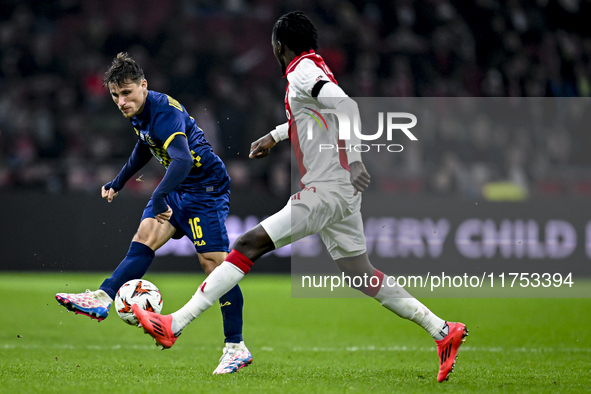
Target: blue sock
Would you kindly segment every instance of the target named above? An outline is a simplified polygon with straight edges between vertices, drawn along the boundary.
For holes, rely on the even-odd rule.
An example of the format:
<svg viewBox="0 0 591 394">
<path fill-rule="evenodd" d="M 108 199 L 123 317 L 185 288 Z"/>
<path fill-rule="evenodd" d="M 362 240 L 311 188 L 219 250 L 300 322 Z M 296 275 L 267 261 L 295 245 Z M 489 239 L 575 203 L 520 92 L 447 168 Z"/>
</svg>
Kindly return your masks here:
<svg viewBox="0 0 591 394">
<path fill-rule="evenodd" d="M 219 299 L 223 320 L 225 340 L 226 343 L 240 343 L 243 339 L 242 331 L 243 321 L 242 315 L 243 305 L 243 296 L 240 287 L 236 285 Z"/>
<path fill-rule="evenodd" d="M 110 278 L 106 279 L 99 288 L 104 291 L 114 300 L 116 293 L 123 284 L 128 281 L 134 279 L 139 279 L 143 277 L 147 271 L 154 257 L 155 253 L 150 247 L 138 242 L 132 242 L 126 256 L 113 273 Z"/>
</svg>

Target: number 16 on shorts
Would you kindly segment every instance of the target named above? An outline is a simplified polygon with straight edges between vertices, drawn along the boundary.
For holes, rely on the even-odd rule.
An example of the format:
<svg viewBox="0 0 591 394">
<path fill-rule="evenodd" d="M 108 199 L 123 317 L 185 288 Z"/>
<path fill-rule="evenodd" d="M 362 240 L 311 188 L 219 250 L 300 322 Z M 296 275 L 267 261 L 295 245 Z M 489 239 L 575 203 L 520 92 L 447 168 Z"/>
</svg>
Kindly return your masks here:
<svg viewBox="0 0 591 394">
<path fill-rule="evenodd" d="M 200 219 L 196 217 L 194 218 L 189 219 L 189 223 L 191 228 L 194 241 L 194 245 L 199 246 L 204 246 L 206 241 L 202 240 L 203 234 L 201 226 L 199 225 Z"/>
</svg>

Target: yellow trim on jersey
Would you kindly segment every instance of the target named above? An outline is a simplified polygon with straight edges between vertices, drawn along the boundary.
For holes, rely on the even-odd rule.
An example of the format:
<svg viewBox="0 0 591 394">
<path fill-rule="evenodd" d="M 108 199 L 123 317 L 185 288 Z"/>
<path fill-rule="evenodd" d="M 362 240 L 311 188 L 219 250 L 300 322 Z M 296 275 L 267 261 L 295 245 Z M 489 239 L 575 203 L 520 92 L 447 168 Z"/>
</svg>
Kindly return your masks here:
<svg viewBox="0 0 591 394">
<path fill-rule="evenodd" d="M 176 135 L 182 135 L 186 137 L 186 135 L 185 134 L 181 132 L 177 132 L 177 133 L 172 134 L 166 141 L 163 146 L 164 149 L 168 149 L 167 148 L 172 141 Z"/>
<path fill-rule="evenodd" d="M 172 106 L 182 112 L 183 112 L 183 108 L 182 108 L 180 103 L 175 99 L 167 95 L 166 95 L 168 99 L 170 107 L 171 106 Z"/>
</svg>

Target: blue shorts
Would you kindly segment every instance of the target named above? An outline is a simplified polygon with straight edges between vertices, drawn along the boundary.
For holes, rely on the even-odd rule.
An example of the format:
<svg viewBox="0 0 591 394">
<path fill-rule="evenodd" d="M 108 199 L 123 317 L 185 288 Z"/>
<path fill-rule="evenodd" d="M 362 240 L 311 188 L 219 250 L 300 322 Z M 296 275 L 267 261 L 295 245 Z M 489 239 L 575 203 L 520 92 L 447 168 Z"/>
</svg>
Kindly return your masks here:
<svg viewBox="0 0 591 394">
<path fill-rule="evenodd" d="M 230 191 L 190 193 L 177 191 L 175 190 L 165 197 L 166 202 L 173 212 L 170 222 L 177 230 L 173 238 L 177 239 L 187 236 L 194 244 L 197 253 L 218 252 L 229 252 L 229 240 L 225 223 L 229 213 Z M 144 211 L 141 219 L 154 218 L 151 198 Z"/>
</svg>

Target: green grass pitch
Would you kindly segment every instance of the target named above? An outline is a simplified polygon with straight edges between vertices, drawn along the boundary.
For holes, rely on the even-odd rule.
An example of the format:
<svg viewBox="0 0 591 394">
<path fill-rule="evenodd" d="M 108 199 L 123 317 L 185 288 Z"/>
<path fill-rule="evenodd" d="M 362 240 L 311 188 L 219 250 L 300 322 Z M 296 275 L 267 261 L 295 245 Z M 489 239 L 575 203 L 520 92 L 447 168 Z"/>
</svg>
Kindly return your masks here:
<svg viewBox="0 0 591 394">
<path fill-rule="evenodd" d="M 422 299 L 440 317 L 466 322 L 471 333 L 460 352 L 455 371 L 448 382 L 436 383 L 438 363 L 434 342 L 422 329 L 410 322 L 399 318 L 370 299 L 293 299 L 290 295 L 289 276 L 250 275 L 241 282 L 245 298 L 245 340 L 254 356 L 254 364 L 233 375 L 212 376 L 223 347 L 221 316 L 218 306 L 209 310 L 187 328 L 172 349 L 161 352 L 142 330 L 122 323 L 112 308 L 110 317 L 101 323 L 84 316 L 66 312 L 54 299 L 55 292 L 76 292 L 98 287 L 105 275 L 64 273 L 56 274 L 1 273 L 0 278 L 0 298 L 3 302 L 0 335 L 0 393 L 227 393 L 261 393 L 504 392 L 588 392 L 591 388 L 591 299 Z M 149 274 L 146 279 L 153 281 L 163 293 L 165 314 L 176 310 L 192 295 L 204 277 L 199 275 Z"/>
</svg>

